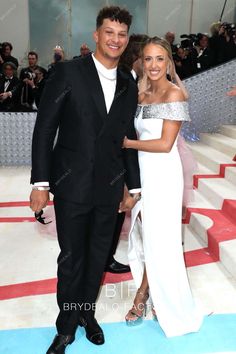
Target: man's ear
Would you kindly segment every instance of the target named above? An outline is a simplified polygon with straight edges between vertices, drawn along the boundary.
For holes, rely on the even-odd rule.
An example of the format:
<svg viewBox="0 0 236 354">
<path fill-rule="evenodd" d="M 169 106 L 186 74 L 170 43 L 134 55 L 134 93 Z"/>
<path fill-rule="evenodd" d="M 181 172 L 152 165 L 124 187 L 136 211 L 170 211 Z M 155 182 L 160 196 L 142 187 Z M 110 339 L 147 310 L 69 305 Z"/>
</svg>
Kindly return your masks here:
<svg viewBox="0 0 236 354">
<path fill-rule="evenodd" d="M 93 32 L 93 38 L 96 44 L 98 41 L 98 31 L 97 30 Z"/>
</svg>

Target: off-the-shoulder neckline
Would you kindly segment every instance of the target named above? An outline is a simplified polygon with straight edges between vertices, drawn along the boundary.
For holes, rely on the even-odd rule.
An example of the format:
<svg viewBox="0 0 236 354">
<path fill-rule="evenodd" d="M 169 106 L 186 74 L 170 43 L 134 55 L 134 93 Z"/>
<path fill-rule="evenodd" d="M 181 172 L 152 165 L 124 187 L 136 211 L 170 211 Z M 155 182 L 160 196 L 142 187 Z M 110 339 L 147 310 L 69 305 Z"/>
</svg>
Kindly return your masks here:
<svg viewBox="0 0 236 354">
<path fill-rule="evenodd" d="M 137 105 L 143 107 L 148 106 L 152 106 L 156 105 L 155 106 L 159 105 L 163 105 L 177 103 L 186 103 L 189 101 L 174 101 L 170 102 L 163 102 L 157 103 L 153 102 L 155 103 L 145 104 L 139 104 Z"/>
</svg>

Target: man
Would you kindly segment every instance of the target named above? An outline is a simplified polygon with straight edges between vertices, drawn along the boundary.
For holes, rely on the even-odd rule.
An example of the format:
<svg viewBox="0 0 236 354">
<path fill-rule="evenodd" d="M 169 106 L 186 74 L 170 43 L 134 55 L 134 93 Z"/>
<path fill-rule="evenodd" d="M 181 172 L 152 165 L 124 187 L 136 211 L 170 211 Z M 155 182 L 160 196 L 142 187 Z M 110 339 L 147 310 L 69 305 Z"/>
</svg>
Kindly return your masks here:
<svg viewBox="0 0 236 354">
<path fill-rule="evenodd" d="M 83 43 L 80 48 L 80 55 L 74 56 L 73 59 L 81 58 L 86 56 L 90 54 L 91 53 L 93 52 L 91 51 L 86 43 Z"/>
<path fill-rule="evenodd" d="M 25 110 L 30 111 L 28 110 L 33 110 L 33 105 L 35 98 L 35 96 L 34 92 L 35 86 L 36 72 L 39 68 L 43 70 L 46 75 L 46 70 L 38 66 L 38 55 L 35 51 L 30 51 L 28 54 L 28 67 L 22 69 L 20 73 L 21 87 L 21 101 L 22 109 Z"/>
<path fill-rule="evenodd" d="M 31 182 L 35 184 L 30 198 L 32 211 L 39 211 L 46 206 L 49 199 L 47 181 L 50 181 L 50 188 L 54 195 L 58 239 L 61 251 L 58 260 L 58 277 L 57 298 L 60 311 L 56 322 L 58 334 L 46 354 L 63 354 L 67 345 L 73 343 L 78 325 L 85 327 L 86 336 L 93 344 L 104 344 L 104 335 L 94 316 L 96 299 L 98 294 L 103 273 L 110 248 L 116 219 L 124 188 L 124 179 L 129 190 L 139 191 L 140 185 L 139 169 L 137 155 L 134 150 L 122 149 L 123 140 L 126 135 L 134 139 L 136 137 L 133 119 L 137 104 L 137 88 L 134 82 L 117 70 L 118 60 L 128 44 L 128 32 L 132 18 L 128 11 L 117 7 L 106 7 L 99 12 L 97 19 L 97 28 L 93 35 L 96 45 L 95 53 L 83 58 L 57 64 L 46 85 L 41 101 L 34 131 L 32 149 L 32 171 Z M 126 199 L 126 205 L 132 207 L 141 196 L 138 192 Z M 56 144 L 53 150 L 54 139 L 58 129 L 58 136 Z"/>
<path fill-rule="evenodd" d="M 2 52 L 0 56 L 0 72 L 2 72 L 4 63 L 9 62 L 13 63 L 17 69 L 18 67 L 18 62 L 17 58 L 16 58 L 11 55 L 13 48 L 12 44 L 8 42 L 4 42 L 3 44 L 2 42 Z"/>
<path fill-rule="evenodd" d="M 17 111 L 18 107 L 19 99 L 19 92 L 20 84 L 19 80 L 16 76 L 15 74 L 16 70 L 16 66 L 11 62 L 6 62 L 3 66 L 3 74 L 0 78 L 0 111 L 9 112 Z"/>
<path fill-rule="evenodd" d="M 165 34 L 165 38 L 169 43 L 170 45 L 172 50 L 172 54 L 175 55 L 177 47 L 176 46 L 174 43 L 175 41 L 175 33 L 173 32 L 169 31 Z"/>
<path fill-rule="evenodd" d="M 34 91 L 34 98 L 36 107 L 38 108 L 39 106 L 40 101 L 42 96 L 46 81 L 45 76 L 45 71 L 43 68 L 39 67 L 38 67 L 35 72 L 36 77 L 35 80 L 35 87 L 33 87 Z"/>
</svg>

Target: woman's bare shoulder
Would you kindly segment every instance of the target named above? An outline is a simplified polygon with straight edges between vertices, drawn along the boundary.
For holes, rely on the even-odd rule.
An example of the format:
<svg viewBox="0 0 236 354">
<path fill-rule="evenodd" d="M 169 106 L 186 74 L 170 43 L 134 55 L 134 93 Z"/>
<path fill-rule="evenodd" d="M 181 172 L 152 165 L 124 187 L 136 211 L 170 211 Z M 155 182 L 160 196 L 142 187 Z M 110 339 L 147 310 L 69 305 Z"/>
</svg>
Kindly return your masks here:
<svg viewBox="0 0 236 354">
<path fill-rule="evenodd" d="M 186 98 L 183 92 L 180 87 L 176 86 L 177 85 L 172 84 L 169 89 L 167 93 L 167 95 L 166 99 L 170 102 L 177 102 L 186 101 Z"/>
</svg>

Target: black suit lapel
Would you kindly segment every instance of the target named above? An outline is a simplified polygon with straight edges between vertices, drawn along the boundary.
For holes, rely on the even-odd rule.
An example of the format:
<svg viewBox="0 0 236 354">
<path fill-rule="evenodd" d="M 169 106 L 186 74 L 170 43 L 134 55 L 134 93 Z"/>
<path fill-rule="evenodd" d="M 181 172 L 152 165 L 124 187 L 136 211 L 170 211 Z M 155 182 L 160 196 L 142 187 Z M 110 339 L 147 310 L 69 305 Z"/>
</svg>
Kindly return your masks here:
<svg viewBox="0 0 236 354">
<path fill-rule="evenodd" d="M 90 91 L 89 93 L 91 94 L 96 105 L 98 112 L 104 121 L 107 117 L 107 113 L 104 95 L 103 92 L 99 77 L 93 60 L 91 55 L 90 55 L 83 59 L 83 65 L 80 67 L 84 68 L 82 69 L 85 76 L 85 80 L 87 81 Z"/>
<path fill-rule="evenodd" d="M 128 88 L 129 81 L 128 77 L 126 77 L 118 68 L 117 73 L 117 78 L 116 89 L 114 97 L 113 102 L 110 109 L 109 114 L 110 115 L 116 110 L 119 108 L 117 107 L 122 105 L 122 98 Z"/>
</svg>

